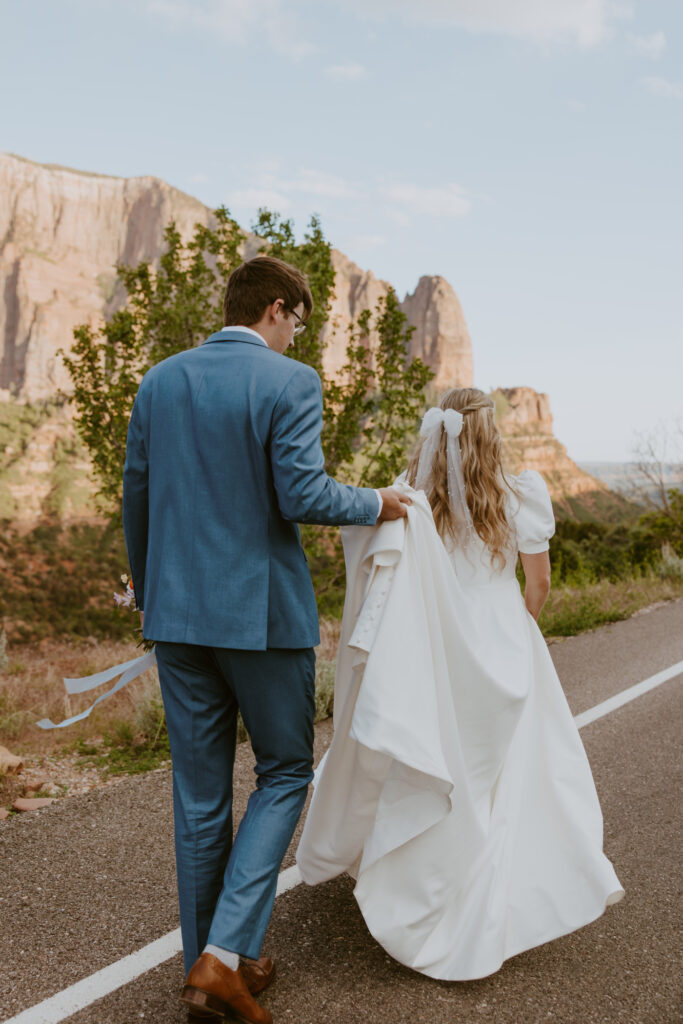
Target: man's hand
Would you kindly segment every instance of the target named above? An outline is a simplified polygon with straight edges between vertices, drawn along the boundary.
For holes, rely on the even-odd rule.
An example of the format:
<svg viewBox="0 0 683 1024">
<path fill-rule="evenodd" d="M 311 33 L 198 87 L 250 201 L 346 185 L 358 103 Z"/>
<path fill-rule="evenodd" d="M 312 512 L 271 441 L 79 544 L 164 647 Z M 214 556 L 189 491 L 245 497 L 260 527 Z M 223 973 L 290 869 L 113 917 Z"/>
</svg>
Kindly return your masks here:
<svg viewBox="0 0 683 1024">
<path fill-rule="evenodd" d="M 380 492 L 383 502 L 381 514 L 378 518 L 378 522 L 393 520 L 407 516 L 407 511 L 406 506 L 412 504 L 411 498 L 406 495 L 399 492 L 392 488 L 381 488 Z"/>
</svg>

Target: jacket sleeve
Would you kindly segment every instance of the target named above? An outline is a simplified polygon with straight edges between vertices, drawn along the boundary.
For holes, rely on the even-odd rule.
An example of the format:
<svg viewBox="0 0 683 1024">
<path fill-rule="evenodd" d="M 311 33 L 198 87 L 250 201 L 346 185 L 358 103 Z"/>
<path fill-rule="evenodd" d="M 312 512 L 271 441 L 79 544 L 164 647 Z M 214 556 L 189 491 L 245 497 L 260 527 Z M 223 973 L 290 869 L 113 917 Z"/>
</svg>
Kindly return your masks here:
<svg viewBox="0 0 683 1024">
<path fill-rule="evenodd" d="M 142 409 L 143 404 L 139 391 L 130 420 L 127 437 L 126 456 L 123 475 L 123 528 L 137 606 L 141 611 L 144 607 L 144 591 L 148 536 L 148 460 Z"/>
<path fill-rule="evenodd" d="M 301 365 L 292 376 L 278 398 L 273 411 L 270 454 L 274 484 L 279 508 L 284 519 L 296 522 L 333 525 L 354 524 L 374 525 L 378 517 L 378 499 L 375 490 L 341 484 L 326 474 L 320 438 L 323 424 L 321 383 L 317 373 L 312 368 Z"/>
</svg>

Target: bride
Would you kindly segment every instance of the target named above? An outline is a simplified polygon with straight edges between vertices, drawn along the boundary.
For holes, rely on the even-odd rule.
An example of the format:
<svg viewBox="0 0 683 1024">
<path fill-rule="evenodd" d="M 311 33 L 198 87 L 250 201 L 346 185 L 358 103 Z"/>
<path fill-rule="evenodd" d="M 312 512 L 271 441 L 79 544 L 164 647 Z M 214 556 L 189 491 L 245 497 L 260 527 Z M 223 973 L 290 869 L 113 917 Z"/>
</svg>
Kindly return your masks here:
<svg viewBox="0 0 683 1024">
<path fill-rule="evenodd" d="M 427 975 L 446 980 L 474 979 L 494 973 L 511 956 L 584 926 L 623 896 L 623 889 L 602 850 L 602 816 L 588 761 L 545 643 L 536 622 L 550 587 L 549 539 L 554 531 L 552 505 L 541 475 L 527 470 L 515 478 L 504 475 L 492 399 L 477 389 L 452 389 L 423 419 L 417 452 L 396 485 L 412 495 L 407 520 L 342 528 L 347 574 L 347 590 L 335 681 L 334 739 L 316 774 L 315 791 L 296 858 L 304 881 L 314 885 L 346 871 L 356 879 L 354 894 L 371 934 L 396 960 Z M 515 574 L 519 554 L 526 582 L 523 596 Z"/>
</svg>

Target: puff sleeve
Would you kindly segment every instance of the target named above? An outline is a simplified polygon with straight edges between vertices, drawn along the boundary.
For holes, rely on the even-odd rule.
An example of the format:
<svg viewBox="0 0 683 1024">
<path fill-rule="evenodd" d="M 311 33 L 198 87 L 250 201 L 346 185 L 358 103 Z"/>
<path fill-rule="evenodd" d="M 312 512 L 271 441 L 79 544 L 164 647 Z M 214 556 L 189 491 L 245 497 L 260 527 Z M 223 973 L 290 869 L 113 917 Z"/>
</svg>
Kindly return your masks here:
<svg viewBox="0 0 683 1024">
<path fill-rule="evenodd" d="M 525 470 L 516 479 L 515 487 L 518 497 L 517 507 L 512 516 L 519 552 L 526 554 L 536 554 L 548 550 L 550 537 L 555 533 L 555 523 L 551 500 L 545 481 L 538 471 Z"/>
</svg>

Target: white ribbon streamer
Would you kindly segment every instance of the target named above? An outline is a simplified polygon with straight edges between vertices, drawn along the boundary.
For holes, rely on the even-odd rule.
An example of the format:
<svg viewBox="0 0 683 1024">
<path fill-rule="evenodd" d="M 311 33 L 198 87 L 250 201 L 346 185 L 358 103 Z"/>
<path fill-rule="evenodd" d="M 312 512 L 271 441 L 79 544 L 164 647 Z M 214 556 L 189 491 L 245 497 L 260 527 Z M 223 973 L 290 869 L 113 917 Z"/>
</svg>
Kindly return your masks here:
<svg viewBox="0 0 683 1024">
<path fill-rule="evenodd" d="M 439 448 L 444 430 L 447 437 L 447 478 L 450 506 L 461 533 L 459 540 L 464 548 L 474 539 L 475 533 L 471 513 L 467 504 L 459 439 L 463 424 L 463 415 L 457 410 L 432 407 L 424 415 L 419 433 L 424 439 L 418 462 L 415 485 L 415 490 L 422 490 L 429 494 L 433 486 L 432 475 L 433 462 Z"/>
<path fill-rule="evenodd" d="M 71 695 L 87 692 L 121 675 L 119 681 L 108 691 L 97 698 L 91 706 L 84 711 L 70 718 L 59 723 L 54 723 L 49 719 L 44 719 L 37 722 L 37 726 L 45 730 L 67 727 L 89 716 L 96 706 L 148 670 L 156 665 L 156 657 L 153 650 L 137 658 L 92 675 L 87 677 L 77 678 L 64 678 L 63 682 L 67 693 Z"/>
</svg>

